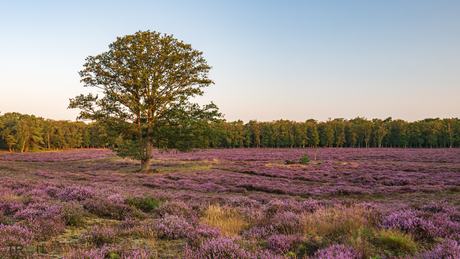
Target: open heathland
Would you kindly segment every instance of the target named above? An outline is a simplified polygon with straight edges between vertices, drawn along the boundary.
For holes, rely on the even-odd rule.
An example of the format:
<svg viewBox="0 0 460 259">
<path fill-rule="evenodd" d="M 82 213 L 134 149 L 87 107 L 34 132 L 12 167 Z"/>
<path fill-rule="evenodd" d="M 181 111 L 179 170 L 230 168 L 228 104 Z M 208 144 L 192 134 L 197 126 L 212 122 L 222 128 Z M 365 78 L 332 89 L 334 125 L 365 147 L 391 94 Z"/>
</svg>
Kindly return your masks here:
<svg viewBox="0 0 460 259">
<path fill-rule="evenodd" d="M 108 150 L 84 149 L 35 153 L 0 153 L 0 258 L 15 256 L 19 258 L 112 258 L 460 258 L 460 149 L 332 149 L 211 149 L 188 153 L 154 153 L 151 170 L 140 172 L 138 162 L 120 158 Z M 309 164 L 295 163 L 286 165 L 286 160 L 299 162 L 307 154 Z"/>
</svg>

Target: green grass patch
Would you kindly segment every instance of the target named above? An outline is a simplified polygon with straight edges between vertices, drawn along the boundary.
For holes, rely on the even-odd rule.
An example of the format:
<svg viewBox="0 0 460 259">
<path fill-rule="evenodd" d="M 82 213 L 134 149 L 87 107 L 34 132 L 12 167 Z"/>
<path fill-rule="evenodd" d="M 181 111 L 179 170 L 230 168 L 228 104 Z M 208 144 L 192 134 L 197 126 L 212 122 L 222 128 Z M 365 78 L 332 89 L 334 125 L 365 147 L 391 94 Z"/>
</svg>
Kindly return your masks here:
<svg viewBox="0 0 460 259">
<path fill-rule="evenodd" d="M 147 196 L 143 197 L 128 197 L 125 201 L 126 203 L 135 207 L 140 210 L 145 212 L 149 212 L 163 204 L 163 201 L 157 200 L 150 196 Z"/>
</svg>

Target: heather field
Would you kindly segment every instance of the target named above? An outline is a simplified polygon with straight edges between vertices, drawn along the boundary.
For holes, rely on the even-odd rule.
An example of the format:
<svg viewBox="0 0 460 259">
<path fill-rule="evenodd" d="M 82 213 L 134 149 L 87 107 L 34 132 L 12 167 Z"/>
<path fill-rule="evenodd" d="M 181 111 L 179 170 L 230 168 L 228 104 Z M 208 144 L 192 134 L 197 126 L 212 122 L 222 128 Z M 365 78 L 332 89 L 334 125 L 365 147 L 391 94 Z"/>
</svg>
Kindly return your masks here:
<svg viewBox="0 0 460 259">
<path fill-rule="evenodd" d="M 460 149 L 223 149 L 207 150 L 190 153 L 155 153 L 151 173 L 140 173 L 138 162 L 116 157 L 111 151 L 86 149 L 36 153 L 0 153 L 0 258 L 278 258 L 460 258 Z M 285 164 L 285 160 L 299 160 L 306 153 L 310 156 L 310 164 Z"/>
</svg>

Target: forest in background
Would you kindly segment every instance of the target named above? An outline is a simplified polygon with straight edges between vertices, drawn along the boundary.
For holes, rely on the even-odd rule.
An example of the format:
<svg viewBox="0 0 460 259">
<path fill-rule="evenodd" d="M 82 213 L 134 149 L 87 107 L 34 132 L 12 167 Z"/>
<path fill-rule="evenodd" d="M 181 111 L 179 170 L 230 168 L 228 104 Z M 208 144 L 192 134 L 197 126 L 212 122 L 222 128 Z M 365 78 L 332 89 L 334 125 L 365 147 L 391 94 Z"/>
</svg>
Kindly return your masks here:
<svg viewBox="0 0 460 259">
<path fill-rule="evenodd" d="M 344 147 L 359 148 L 382 147 L 413 148 L 460 148 L 460 119 L 456 118 L 434 119 L 430 118 L 413 122 L 409 122 L 399 119 L 394 120 L 390 117 L 384 120 L 357 117 L 349 120 L 341 118 L 331 119 L 324 121 L 319 121 L 312 119 L 301 122 L 280 119 L 275 121 L 263 122 L 252 120 L 246 123 L 240 120 L 231 122 L 223 121 L 210 123 L 197 130 L 196 138 L 200 139 L 195 148 L 295 148 L 318 147 Z M 121 138 L 117 133 L 108 131 L 106 126 L 100 122 L 85 123 L 80 121 L 54 120 L 14 112 L 0 115 L 0 149 L 16 152 L 26 152 L 34 150 L 45 150 L 79 148 L 103 148 L 116 145 Z"/>
</svg>

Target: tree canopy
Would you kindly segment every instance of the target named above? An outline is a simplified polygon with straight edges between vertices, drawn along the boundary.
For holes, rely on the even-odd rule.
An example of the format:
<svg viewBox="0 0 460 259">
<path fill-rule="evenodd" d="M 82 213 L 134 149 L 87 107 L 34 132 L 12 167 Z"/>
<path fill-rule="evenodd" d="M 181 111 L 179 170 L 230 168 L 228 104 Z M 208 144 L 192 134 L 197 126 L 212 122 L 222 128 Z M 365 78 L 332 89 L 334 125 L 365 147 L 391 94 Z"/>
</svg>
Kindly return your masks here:
<svg viewBox="0 0 460 259">
<path fill-rule="evenodd" d="M 210 85 L 214 82 L 208 78 L 208 73 L 211 68 L 203 57 L 201 52 L 192 48 L 190 44 L 186 44 L 170 35 L 147 31 L 140 31 L 132 35 L 118 37 L 116 41 L 109 45 L 109 50 L 98 55 L 87 57 L 84 69 L 79 72 L 85 87 L 95 87 L 102 90 L 103 97 L 91 94 L 77 96 L 70 100 L 69 108 L 81 108 L 80 119 L 89 119 L 103 122 L 109 130 L 120 133 L 120 138 L 115 150 L 122 156 L 140 160 L 142 164 L 142 170 L 149 170 L 154 143 L 161 148 L 166 143 L 175 148 L 184 151 L 193 148 L 188 140 L 197 138 L 196 133 L 197 126 L 217 119 L 221 116 L 216 106 L 212 103 L 201 108 L 194 104 L 189 103 L 189 98 L 203 94 L 202 88 Z M 177 131 L 180 134 L 170 134 Z"/>
</svg>

